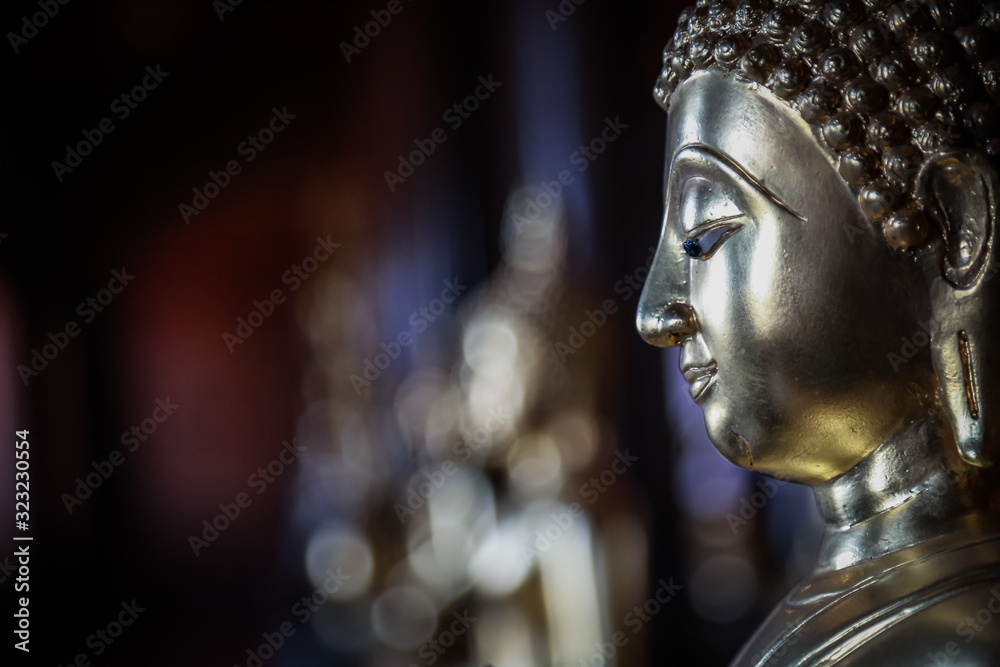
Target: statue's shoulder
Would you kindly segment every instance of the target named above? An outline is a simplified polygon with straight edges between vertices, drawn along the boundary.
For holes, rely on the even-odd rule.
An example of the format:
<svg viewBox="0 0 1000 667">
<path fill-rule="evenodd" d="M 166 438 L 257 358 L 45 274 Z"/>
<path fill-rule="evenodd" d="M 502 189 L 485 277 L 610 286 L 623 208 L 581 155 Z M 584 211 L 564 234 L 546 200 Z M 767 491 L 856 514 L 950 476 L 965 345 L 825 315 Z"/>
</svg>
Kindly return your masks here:
<svg viewBox="0 0 1000 667">
<path fill-rule="evenodd" d="M 995 574 L 990 580 L 942 588 L 937 596 L 925 597 L 921 603 L 884 616 L 885 627 L 874 627 L 854 633 L 856 646 L 835 663 L 842 666 L 887 665 L 990 667 L 1000 664 L 1000 575 Z M 849 641 L 845 647 L 851 649 Z"/>
<path fill-rule="evenodd" d="M 895 554 L 836 572 L 817 572 L 803 580 L 772 613 L 733 663 L 733 667 L 795 665 L 956 665 L 981 667 L 1000 665 L 1000 535 L 977 540 Z"/>
</svg>

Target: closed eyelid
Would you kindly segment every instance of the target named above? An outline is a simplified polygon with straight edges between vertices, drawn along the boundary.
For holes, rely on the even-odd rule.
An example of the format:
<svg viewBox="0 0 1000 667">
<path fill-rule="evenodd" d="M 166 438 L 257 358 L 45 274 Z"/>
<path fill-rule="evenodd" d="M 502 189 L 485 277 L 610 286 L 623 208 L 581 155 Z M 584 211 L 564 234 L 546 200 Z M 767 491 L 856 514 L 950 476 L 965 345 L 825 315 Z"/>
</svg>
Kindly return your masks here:
<svg viewBox="0 0 1000 667">
<path fill-rule="evenodd" d="M 727 179 L 748 187 L 761 195 L 771 204 L 802 221 L 807 220 L 804 216 L 794 210 L 775 193 L 767 187 L 731 156 L 720 150 L 709 145 L 698 143 L 690 143 L 681 147 L 675 155 L 669 172 L 674 175 L 682 165 L 690 160 L 694 162 L 706 162 L 711 168 L 719 170 L 726 175 Z"/>
<path fill-rule="evenodd" d="M 689 239 L 699 236 L 712 229 L 723 224 L 744 218 L 746 214 L 740 213 L 719 217 L 702 222 L 696 225 L 692 229 L 685 231 L 685 238 Z"/>
</svg>

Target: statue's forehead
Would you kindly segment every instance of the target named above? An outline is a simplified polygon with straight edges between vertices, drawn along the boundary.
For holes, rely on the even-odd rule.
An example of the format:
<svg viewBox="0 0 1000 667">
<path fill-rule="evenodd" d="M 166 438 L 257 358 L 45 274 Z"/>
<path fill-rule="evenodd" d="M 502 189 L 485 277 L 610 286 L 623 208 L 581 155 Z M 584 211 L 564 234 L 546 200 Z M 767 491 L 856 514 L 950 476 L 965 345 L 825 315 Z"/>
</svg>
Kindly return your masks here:
<svg viewBox="0 0 1000 667">
<path fill-rule="evenodd" d="M 809 201 L 815 203 L 817 195 L 827 197 L 833 192 L 848 194 L 846 186 L 837 174 L 835 157 L 820 144 L 811 127 L 793 110 L 776 98 L 767 90 L 720 72 L 706 71 L 697 73 L 680 85 L 672 98 L 668 114 L 667 139 L 667 161 L 671 170 L 678 152 L 691 145 L 705 145 L 727 156 L 792 207 L 803 211 Z"/>
</svg>

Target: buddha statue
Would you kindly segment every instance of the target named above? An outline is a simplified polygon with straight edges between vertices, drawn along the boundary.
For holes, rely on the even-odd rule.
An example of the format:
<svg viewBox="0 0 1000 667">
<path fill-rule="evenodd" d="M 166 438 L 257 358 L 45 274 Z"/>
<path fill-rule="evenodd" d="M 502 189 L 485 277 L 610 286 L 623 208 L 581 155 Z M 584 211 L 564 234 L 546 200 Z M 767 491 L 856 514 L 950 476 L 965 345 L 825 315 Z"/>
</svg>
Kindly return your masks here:
<svg viewBox="0 0 1000 667">
<path fill-rule="evenodd" d="M 1000 151 L 1000 4 L 947 0 L 889 3 L 880 0 L 702 0 L 681 14 L 679 27 L 667 46 L 655 96 L 667 113 L 664 226 L 639 306 L 636 325 L 647 343 L 680 349 L 680 368 L 714 445 L 729 461 L 756 472 L 812 486 L 826 527 L 814 568 L 781 602 L 736 657 L 732 665 L 1000 665 L 1000 526 L 996 464 L 1000 456 L 1000 354 L 995 329 L 1000 320 L 996 217 L 1000 183 L 995 159 Z"/>
</svg>

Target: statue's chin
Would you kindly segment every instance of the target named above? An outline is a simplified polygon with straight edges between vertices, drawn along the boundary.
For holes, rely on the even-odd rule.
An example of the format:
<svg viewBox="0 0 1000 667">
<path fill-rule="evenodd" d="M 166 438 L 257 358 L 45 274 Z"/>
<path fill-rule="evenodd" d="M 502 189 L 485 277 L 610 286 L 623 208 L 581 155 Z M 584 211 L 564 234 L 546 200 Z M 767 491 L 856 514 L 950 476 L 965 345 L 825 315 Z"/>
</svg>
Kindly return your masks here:
<svg viewBox="0 0 1000 667">
<path fill-rule="evenodd" d="M 817 466 L 814 457 L 810 457 L 807 452 L 792 447 L 792 442 L 802 442 L 805 436 L 796 437 L 788 433 L 766 431 L 748 418 L 742 419 L 716 409 L 705 412 L 705 424 L 709 439 L 722 456 L 735 465 L 754 472 L 786 481 L 809 485 L 814 485 L 825 481 L 836 474 L 830 466 Z"/>
<path fill-rule="evenodd" d="M 730 462 L 741 467 L 749 469 L 754 469 L 754 459 L 750 443 L 733 423 L 732 419 L 724 418 L 719 409 L 706 408 L 704 416 L 707 433 L 710 440 L 718 451 Z"/>
</svg>

